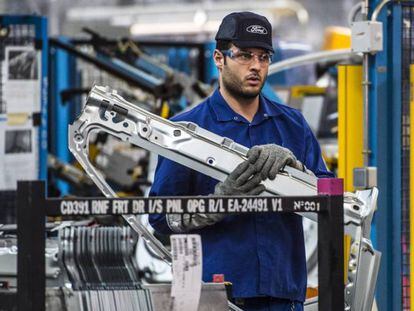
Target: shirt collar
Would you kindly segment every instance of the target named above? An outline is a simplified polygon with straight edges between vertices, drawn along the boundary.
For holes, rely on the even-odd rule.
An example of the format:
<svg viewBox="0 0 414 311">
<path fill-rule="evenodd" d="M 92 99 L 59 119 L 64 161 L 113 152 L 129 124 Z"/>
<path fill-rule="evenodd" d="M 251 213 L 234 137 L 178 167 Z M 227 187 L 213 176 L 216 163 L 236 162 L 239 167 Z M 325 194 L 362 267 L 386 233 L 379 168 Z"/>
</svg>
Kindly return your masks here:
<svg viewBox="0 0 414 311">
<path fill-rule="evenodd" d="M 218 121 L 229 121 L 234 119 L 234 117 L 238 116 L 238 114 L 234 112 L 224 99 L 219 90 L 219 88 L 217 88 L 211 97 L 210 105 L 215 114 Z"/>
<path fill-rule="evenodd" d="M 273 102 L 264 96 L 262 95 L 264 94 L 260 93 L 259 98 L 261 108 L 264 113 L 265 114 L 270 117 L 274 117 L 279 115 L 282 114 L 282 111 L 275 102 Z"/>
<path fill-rule="evenodd" d="M 218 121 L 227 121 L 236 120 L 241 117 L 234 111 L 232 109 L 225 100 L 217 88 L 211 97 L 210 105 L 212 109 L 215 114 Z M 268 117 L 273 117 L 278 115 L 282 113 L 279 107 L 264 96 L 260 92 L 259 99 L 259 109 L 257 113 L 263 114 L 263 117 L 267 118 Z"/>
</svg>

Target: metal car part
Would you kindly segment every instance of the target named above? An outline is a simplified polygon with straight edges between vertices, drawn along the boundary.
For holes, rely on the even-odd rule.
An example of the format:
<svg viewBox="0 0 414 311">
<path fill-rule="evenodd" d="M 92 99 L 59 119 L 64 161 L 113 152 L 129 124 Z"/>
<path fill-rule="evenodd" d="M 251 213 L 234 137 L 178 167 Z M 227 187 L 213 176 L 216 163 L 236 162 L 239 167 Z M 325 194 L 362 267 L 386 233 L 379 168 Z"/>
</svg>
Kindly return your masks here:
<svg viewBox="0 0 414 311">
<path fill-rule="evenodd" d="M 17 241 L 17 236 L 11 236 L 1 237 L 0 235 L 0 281 L 7 281 L 10 287 L 17 287 L 17 256 L 18 252 Z M 57 285 L 63 282 L 62 279 L 63 277 L 58 258 L 59 252 L 59 244 L 57 240 L 52 238 L 47 238 L 45 248 L 45 271 L 48 284 L 53 285 Z"/>
<path fill-rule="evenodd" d="M 381 256 L 381 253 L 374 249 L 370 238 L 372 218 L 377 207 L 378 189 L 373 188 L 368 190 L 358 191 L 354 194 L 347 195 L 345 202 L 350 207 L 345 210 L 346 216 L 345 229 L 345 233 L 351 236 L 351 242 L 350 255 L 348 263 L 348 278 L 345 289 L 345 310 L 360 311 L 367 310 L 371 310 L 374 298 L 374 294 Z"/>
<path fill-rule="evenodd" d="M 106 182 L 103 176 L 92 166 L 88 158 L 88 147 L 89 135 L 95 131 L 103 131 L 132 144 L 156 153 L 218 180 L 223 181 L 235 168 L 239 164 L 247 159 L 248 148 L 236 143 L 232 140 L 215 134 L 189 122 L 172 122 L 142 109 L 128 102 L 108 87 L 94 86 L 89 94 L 84 108 L 81 114 L 69 128 L 69 148 L 88 174 L 107 197 L 116 197 L 115 192 Z M 373 250 L 369 237 L 372 216 L 376 208 L 377 188 L 344 194 L 344 215 L 345 233 L 351 235 L 353 248 L 350 260 L 352 269 L 347 287 L 345 293 L 346 306 L 354 306 L 354 300 L 364 299 L 365 306 L 372 301 L 380 257 L 379 253 Z M 273 181 L 267 180 L 263 182 L 266 188 L 264 195 L 317 195 L 317 178 L 290 167 L 286 167 Z M 138 220 L 135 216 L 125 216 L 124 218 L 137 233 L 167 262 L 171 264 L 171 256 L 169 252 Z M 300 215 L 316 221 L 315 214 L 308 213 Z M 368 271 L 371 278 L 365 278 Z"/>
<path fill-rule="evenodd" d="M 377 279 L 380 261 L 381 257 L 381 253 L 374 249 L 370 240 L 371 226 L 373 215 L 377 207 L 378 189 L 373 188 L 367 190 L 359 191 L 344 194 L 344 225 L 345 233 L 351 237 L 351 245 L 348 263 L 348 276 L 345 288 L 345 311 L 360 311 L 371 310 L 373 304 L 375 287 Z M 309 311 L 317 310 L 318 304 L 317 297 L 311 299 L 305 303 L 304 310 Z"/>
<path fill-rule="evenodd" d="M 248 148 L 236 143 L 232 139 L 222 137 L 188 122 L 172 122 L 142 109 L 126 101 L 114 91 L 100 86 L 94 86 L 89 94 L 84 110 L 69 128 L 69 149 L 106 196 L 113 195 L 113 191 L 105 181 L 103 177 L 90 163 L 88 159 L 88 139 L 91 132 L 96 131 L 105 131 L 120 139 L 149 150 L 214 178 L 220 181 L 224 181 L 228 174 L 234 170 L 236 166 L 247 159 Z M 280 173 L 274 181 L 267 180 L 263 182 L 266 187 L 265 195 L 295 195 L 299 193 L 305 195 L 317 195 L 316 185 L 317 178 L 295 169 L 286 166 L 285 172 Z M 316 214 L 311 218 L 316 221 Z"/>
</svg>

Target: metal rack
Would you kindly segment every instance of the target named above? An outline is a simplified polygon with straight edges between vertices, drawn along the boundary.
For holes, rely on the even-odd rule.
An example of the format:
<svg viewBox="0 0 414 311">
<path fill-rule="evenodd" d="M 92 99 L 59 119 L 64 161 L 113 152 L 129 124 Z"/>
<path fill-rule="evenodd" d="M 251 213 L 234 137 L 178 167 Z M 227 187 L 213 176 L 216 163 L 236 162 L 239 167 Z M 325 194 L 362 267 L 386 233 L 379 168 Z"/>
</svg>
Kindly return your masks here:
<svg viewBox="0 0 414 311">
<path fill-rule="evenodd" d="M 258 197 L 217 197 L 213 196 L 130 198 L 89 198 L 51 199 L 45 197 L 45 185 L 43 181 L 26 181 L 18 183 L 17 197 L 18 235 L 18 310 L 32 311 L 45 310 L 45 258 L 44 254 L 45 242 L 44 234 L 46 216 L 61 216 L 66 219 L 75 216 L 105 215 L 158 214 L 173 213 L 177 214 L 202 212 L 207 213 L 289 213 L 298 212 L 303 213 L 312 212 L 318 215 L 318 225 L 319 293 L 319 310 L 335 310 L 344 305 L 344 294 L 343 237 L 344 231 L 343 216 L 343 191 L 342 180 L 336 179 L 318 179 L 318 196 L 294 196 L 282 197 L 278 196 Z M 246 209 L 235 209 L 236 204 L 240 206 L 246 205 Z M 218 211 L 211 207 L 222 206 Z M 203 206 L 203 210 L 198 209 Z"/>
</svg>

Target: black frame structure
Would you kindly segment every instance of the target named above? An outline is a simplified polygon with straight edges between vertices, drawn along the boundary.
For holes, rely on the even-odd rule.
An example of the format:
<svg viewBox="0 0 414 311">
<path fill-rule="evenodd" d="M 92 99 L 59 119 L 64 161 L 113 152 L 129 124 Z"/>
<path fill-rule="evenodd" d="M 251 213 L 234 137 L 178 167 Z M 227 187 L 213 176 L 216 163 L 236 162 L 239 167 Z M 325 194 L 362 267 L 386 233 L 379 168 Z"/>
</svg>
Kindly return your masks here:
<svg viewBox="0 0 414 311">
<path fill-rule="evenodd" d="M 66 218 L 76 216 L 137 214 L 194 213 L 272 213 L 312 212 L 318 214 L 318 257 L 319 271 L 318 276 L 320 296 L 318 302 L 319 310 L 325 311 L 338 310 L 342 309 L 344 305 L 344 259 L 343 238 L 344 234 L 343 213 L 343 196 L 342 191 L 319 191 L 320 195 L 316 196 L 260 197 L 222 197 L 202 196 L 182 197 L 88 198 L 53 199 L 45 197 L 45 183 L 41 181 L 25 181 L 18 183 L 17 195 L 18 237 L 18 310 L 25 311 L 40 311 L 45 309 L 45 234 L 46 216 L 62 216 Z"/>
<path fill-rule="evenodd" d="M 164 48 L 176 47 L 177 48 L 192 48 L 197 49 L 198 53 L 197 64 L 198 71 L 197 78 L 199 80 L 207 83 L 209 81 L 205 81 L 205 77 L 207 69 L 206 67 L 207 65 L 205 59 L 206 43 L 202 42 L 194 42 L 173 40 L 169 41 L 165 40 L 157 40 L 141 39 L 139 40 L 134 40 L 134 43 L 140 47 L 147 48 L 159 47 Z M 87 44 L 91 44 L 91 40 L 83 39 L 73 39 L 69 41 L 75 46 Z M 112 46 L 116 46 L 117 42 L 116 40 L 107 39 L 108 44 L 112 44 Z M 53 43 L 57 42 L 52 39 Z"/>
<path fill-rule="evenodd" d="M 152 94 L 163 94 L 165 85 L 150 84 L 147 80 L 143 79 L 135 72 L 128 71 L 115 64 L 108 59 L 96 57 L 80 50 L 77 47 L 82 44 L 93 44 L 92 40 L 73 40 L 67 42 L 57 38 L 49 38 L 49 44 L 51 48 L 56 48 L 61 49 L 109 73 L 118 78 L 123 80 L 132 85 L 134 85 Z M 175 42 L 139 41 L 141 42 L 136 42 L 139 46 L 154 47 L 181 47 L 194 48 L 198 50 L 198 57 L 197 61 L 199 70 L 198 76 L 198 80 L 203 81 L 205 80 L 206 67 L 205 56 L 205 44 L 199 43 Z M 108 41 L 114 45 L 116 45 L 116 41 Z M 78 93 L 85 90 L 77 89 Z"/>
</svg>

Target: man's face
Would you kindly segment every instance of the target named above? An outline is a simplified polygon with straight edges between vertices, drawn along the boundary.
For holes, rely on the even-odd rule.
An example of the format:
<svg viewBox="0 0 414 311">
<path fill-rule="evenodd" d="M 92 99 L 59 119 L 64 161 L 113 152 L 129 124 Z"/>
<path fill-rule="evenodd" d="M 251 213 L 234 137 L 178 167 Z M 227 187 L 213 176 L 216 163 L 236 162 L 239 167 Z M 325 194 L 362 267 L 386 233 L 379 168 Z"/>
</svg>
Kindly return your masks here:
<svg viewBox="0 0 414 311">
<path fill-rule="evenodd" d="M 265 61 L 267 56 L 270 56 L 266 50 L 258 48 L 250 48 L 240 49 L 234 46 L 232 46 L 226 55 L 226 61 L 223 60 L 221 71 L 222 84 L 231 95 L 236 98 L 248 99 L 252 99 L 258 96 L 264 85 L 265 79 L 266 81 L 269 66 L 269 62 Z"/>
</svg>

